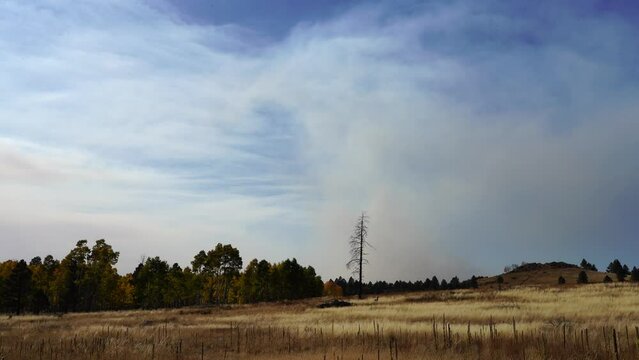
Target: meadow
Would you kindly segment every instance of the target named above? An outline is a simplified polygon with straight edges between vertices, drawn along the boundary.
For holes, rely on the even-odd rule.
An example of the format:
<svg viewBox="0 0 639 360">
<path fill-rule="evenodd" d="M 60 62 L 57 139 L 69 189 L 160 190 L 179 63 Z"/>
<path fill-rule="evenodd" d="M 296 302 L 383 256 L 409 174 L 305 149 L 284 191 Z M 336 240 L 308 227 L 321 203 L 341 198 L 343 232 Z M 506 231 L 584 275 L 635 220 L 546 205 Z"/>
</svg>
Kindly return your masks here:
<svg viewBox="0 0 639 360">
<path fill-rule="evenodd" d="M 501 290 L 485 288 L 476 290 L 435 291 L 371 297 L 361 300 L 351 299 L 353 307 L 318 309 L 316 305 L 323 299 L 220 307 L 196 307 L 151 311 L 127 311 L 49 315 L 4 316 L 0 321 L 0 359 L 327 359 L 639 359 L 639 286 L 627 283 L 515 287 Z"/>
</svg>

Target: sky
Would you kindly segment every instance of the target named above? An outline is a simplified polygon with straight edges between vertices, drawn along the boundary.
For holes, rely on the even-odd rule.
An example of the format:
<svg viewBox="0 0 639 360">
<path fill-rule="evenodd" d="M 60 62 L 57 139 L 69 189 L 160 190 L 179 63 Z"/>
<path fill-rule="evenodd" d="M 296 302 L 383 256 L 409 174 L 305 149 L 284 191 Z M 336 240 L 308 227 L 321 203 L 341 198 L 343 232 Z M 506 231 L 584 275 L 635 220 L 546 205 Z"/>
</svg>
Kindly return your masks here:
<svg viewBox="0 0 639 360">
<path fill-rule="evenodd" d="M 9 0 L 0 2 L 0 259 L 53 255 L 61 259 L 79 239 L 105 239 L 120 253 L 119 272 L 131 272 L 143 256 L 158 256 L 186 267 L 199 250 L 213 248 L 219 241 L 238 247 L 246 265 L 253 257 L 277 262 L 291 257 L 313 266 L 324 279 L 347 275 L 348 239 L 357 216 L 364 210 L 370 217 L 370 265 L 364 270 L 367 281 L 495 274 L 511 263 L 559 260 L 578 263 L 583 257 L 603 268 L 615 257 L 630 265 L 639 265 L 639 51 L 639 7 L 634 1 L 365 1 L 343 0 L 294 1 L 150 0 Z"/>
</svg>

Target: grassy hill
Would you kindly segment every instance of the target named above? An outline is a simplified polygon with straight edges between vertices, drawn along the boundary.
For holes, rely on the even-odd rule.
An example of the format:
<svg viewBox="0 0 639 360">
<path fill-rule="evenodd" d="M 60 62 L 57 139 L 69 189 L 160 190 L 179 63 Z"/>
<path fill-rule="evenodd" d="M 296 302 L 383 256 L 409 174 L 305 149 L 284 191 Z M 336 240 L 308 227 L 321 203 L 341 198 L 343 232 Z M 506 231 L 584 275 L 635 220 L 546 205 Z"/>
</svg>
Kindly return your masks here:
<svg viewBox="0 0 639 360">
<path fill-rule="evenodd" d="M 553 285 L 557 285 L 559 276 L 563 276 L 566 281 L 566 285 L 577 284 L 578 275 L 583 269 L 575 265 L 559 262 L 552 263 L 532 263 L 521 266 L 509 272 L 494 276 L 482 278 L 478 280 L 479 284 L 481 288 L 498 288 L 497 278 L 502 275 L 503 281 L 502 288 L 523 285 L 543 285 L 548 286 Z M 611 273 L 585 270 L 588 276 L 589 283 L 602 283 L 606 275 L 616 282 L 616 276 Z"/>
</svg>

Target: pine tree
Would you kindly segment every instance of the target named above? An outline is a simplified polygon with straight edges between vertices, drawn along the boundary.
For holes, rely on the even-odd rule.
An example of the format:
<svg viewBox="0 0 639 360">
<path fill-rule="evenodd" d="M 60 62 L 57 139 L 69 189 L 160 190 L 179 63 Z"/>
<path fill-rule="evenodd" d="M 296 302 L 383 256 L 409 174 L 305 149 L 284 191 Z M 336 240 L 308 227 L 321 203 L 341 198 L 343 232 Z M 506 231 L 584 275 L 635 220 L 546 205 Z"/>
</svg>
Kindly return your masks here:
<svg viewBox="0 0 639 360">
<path fill-rule="evenodd" d="M 31 288 L 31 283 L 32 273 L 27 264 L 24 260 L 20 260 L 13 269 L 5 284 L 5 304 L 7 308 L 19 315 L 22 313 L 28 302 L 28 298 Z"/>
<path fill-rule="evenodd" d="M 458 277 L 456 276 L 450 280 L 449 287 L 451 289 L 456 289 L 460 287 L 460 282 Z"/>
<path fill-rule="evenodd" d="M 479 286 L 478 282 L 477 277 L 473 275 L 470 280 L 470 287 L 474 289 L 477 289 Z"/>
<path fill-rule="evenodd" d="M 622 265 L 618 259 L 615 259 L 614 261 L 610 263 L 607 269 L 607 272 L 612 273 L 616 275 L 618 281 L 623 282 L 628 274 L 629 273 L 627 265 L 626 266 Z"/>
<path fill-rule="evenodd" d="M 587 259 L 582 259 L 581 264 L 580 262 L 580 267 L 585 270 L 598 271 L 596 266 L 593 264 L 592 264 L 585 260 Z"/>
<path fill-rule="evenodd" d="M 445 279 L 444 278 L 441 282 L 440 286 L 440 290 L 445 290 L 449 289 L 449 285 Z"/>
<path fill-rule="evenodd" d="M 579 274 L 578 276 L 577 283 L 580 284 L 584 284 L 588 283 L 588 276 L 586 272 L 582 270 Z"/>
<path fill-rule="evenodd" d="M 440 288 L 440 284 L 438 278 L 435 276 L 433 276 L 431 280 L 431 289 L 434 290 L 438 290 Z"/>
</svg>

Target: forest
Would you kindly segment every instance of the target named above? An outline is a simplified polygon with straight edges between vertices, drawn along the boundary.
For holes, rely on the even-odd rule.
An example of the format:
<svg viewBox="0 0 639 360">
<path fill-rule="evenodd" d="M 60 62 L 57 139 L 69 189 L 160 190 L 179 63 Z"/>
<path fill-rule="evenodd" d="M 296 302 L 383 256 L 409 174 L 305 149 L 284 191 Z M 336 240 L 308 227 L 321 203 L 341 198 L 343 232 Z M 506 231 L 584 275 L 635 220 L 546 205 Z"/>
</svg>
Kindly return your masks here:
<svg viewBox="0 0 639 360">
<path fill-rule="evenodd" d="M 273 263 L 263 260 L 253 259 L 245 267 L 239 250 L 231 245 L 218 243 L 214 248 L 207 251 L 202 250 L 195 254 L 189 266 L 183 268 L 177 263 L 172 264 L 158 257 L 144 257 L 133 272 L 119 275 L 116 266 L 120 254 L 101 238 L 91 248 L 86 240 L 79 241 L 61 261 L 48 254 L 43 258 L 36 256 L 28 262 L 24 260 L 7 260 L 0 263 L 0 313 L 50 313 L 83 312 L 112 310 L 174 308 L 185 306 L 239 304 L 301 299 L 325 295 L 332 296 L 351 296 L 359 293 L 359 281 L 351 277 L 347 280 L 341 277 L 324 283 L 313 267 L 300 265 L 295 258 Z M 364 282 L 361 287 L 364 294 L 375 294 L 435 290 L 475 289 L 481 277 L 474 276 L 461 282 L 456 275 L 448 281 L 434 276 L 425 280 L 388 282 L 384 281 Z M 628 275 L 633 283 L 639 281 L 639 269 L 621 264 L 616 258 L 606 269 L 609 274 L 614 274 L 617 281 L 623 282 Z M 506 273 L 528 268 L 535 264 L 522 263 L 505 268 Z M 596 271 L 596 267 L 584 259 L 578 268 Z M 562 285 L 566 280 L 560 277 L 557 282 Z M 612 281 L 607 275 L 603 282 Z M 578 282 L 587 283 L 587 279 Z"/>
<path fill-rule="evenodd" d="M 298 299 L 323 295 L 323 282 L 311 266 L 304 267 L 294 259 L 275 263 L 254 259 L 243 270 L 243 262 L 238 249 L 230 245 L 217 244 L 213 249 L 196 253 L 190 267 L 181 268 L 177 263 L 172 265 L 158 257 L 146 257 L 131 274 L 119 275 L 115 266 L 120 255 L 104 240 L 97 240 L 91 248 L 86 240 L 81 240 L 63 259 L 57 260 L 53 256 L 35 257 L 28 262 L 24 260 L 7 260 L 0 263 L 0 312 L 20 314 L 26 312 L 34 313 L 49 312 L 81 312 L 140 308 L 145 309 L 165 308 L 195 305 L 241 303 Z"/>
</svg>

